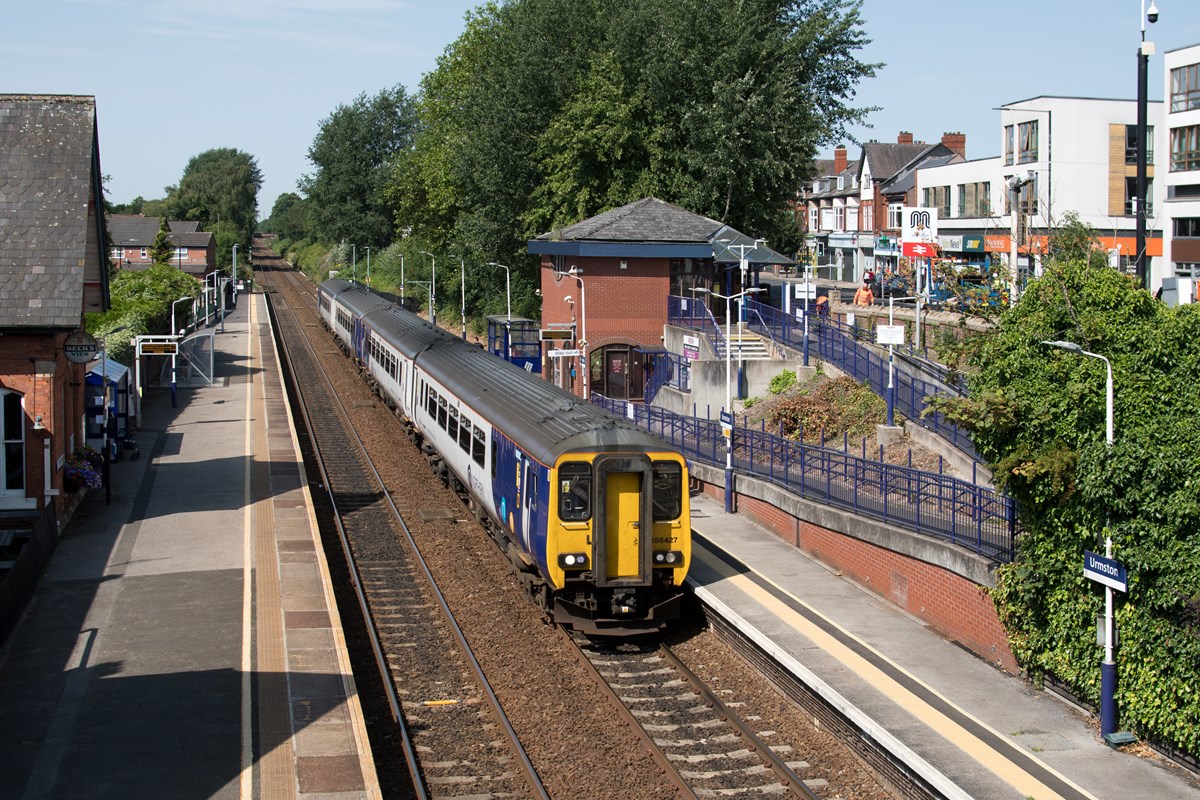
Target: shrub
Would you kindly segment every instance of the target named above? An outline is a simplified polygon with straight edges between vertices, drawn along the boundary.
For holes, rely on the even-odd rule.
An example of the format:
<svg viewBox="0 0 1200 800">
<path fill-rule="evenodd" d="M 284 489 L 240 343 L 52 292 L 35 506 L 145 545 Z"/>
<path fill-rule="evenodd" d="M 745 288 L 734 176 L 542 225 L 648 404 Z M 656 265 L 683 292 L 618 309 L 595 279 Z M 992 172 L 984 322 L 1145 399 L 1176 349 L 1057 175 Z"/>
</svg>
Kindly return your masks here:
<svg viewBox="0 0 1200 800">
<path fill-rule="evenodd" d="M 777 395 L 785 392 L 793 387 L 797 384 L 797 376 L 795 371 L 791 370 L 784 370 L 771 380 L 768 388 L 771 394 Z"/>
</svg>

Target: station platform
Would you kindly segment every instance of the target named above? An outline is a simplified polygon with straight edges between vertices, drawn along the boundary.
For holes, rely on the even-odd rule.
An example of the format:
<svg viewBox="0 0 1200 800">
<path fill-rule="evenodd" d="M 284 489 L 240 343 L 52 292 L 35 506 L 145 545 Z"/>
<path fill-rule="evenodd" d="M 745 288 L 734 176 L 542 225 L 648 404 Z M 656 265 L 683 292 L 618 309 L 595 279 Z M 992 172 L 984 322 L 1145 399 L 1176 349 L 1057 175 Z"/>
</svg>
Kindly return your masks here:
<svg viewBox="0 0 1200 800">
<path fill-rule="evenodd" d="M 110 488 L 88 491 L 64 527 L 56 552 L 21 622 L 0 651 L 0 797 L 21 800 L 40 798 L 257 798 L 351 800 L 381 796 L 283 386 L 263 295 L 241 295 L 214 341 L 214 381 L 178 390 L 174 408 L 169 388 L 148 390 L 142 401 L 141 426 L 134 435 L 142 457 L 112 464 Z"/>
<path fill-rule="evenodd" d="M 1144 747 L 1114 750 L 1100 738 L 1098 723 L 1091 715 L 994 667 L 945 639 L 893 605 L 838 575 L 743 515 L 726 513 L 722 502 L 706 495 L 692 497 L 693 563 L 688 579 L 699 597 L 753 638 L 814 692 L 843 713 L 885 749 L 898 755 L 943 796 L 957 800 L 1155 798 L 1200 799 L 1200 779 Z"/>
</svg>

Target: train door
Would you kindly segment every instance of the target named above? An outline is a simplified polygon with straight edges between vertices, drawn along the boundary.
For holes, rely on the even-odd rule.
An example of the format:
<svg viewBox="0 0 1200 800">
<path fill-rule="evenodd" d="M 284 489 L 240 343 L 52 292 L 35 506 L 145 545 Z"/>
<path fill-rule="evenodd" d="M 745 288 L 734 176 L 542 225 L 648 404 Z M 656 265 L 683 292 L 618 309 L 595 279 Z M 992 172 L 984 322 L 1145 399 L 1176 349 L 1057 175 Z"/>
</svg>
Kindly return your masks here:
<svg viewBox="0 0 1200 800">
<path fill-rule="evenodd" d="M 608 456 L 596 459 L 597 488 L 601 498 L 597 511 L 603 516 L 598 525 L 595 552 L 597 581 L 601 585 L 645 585 L 650 581 L 652 534 L 652 481 L 650 460 L 644 457 Z"/>
</svg>

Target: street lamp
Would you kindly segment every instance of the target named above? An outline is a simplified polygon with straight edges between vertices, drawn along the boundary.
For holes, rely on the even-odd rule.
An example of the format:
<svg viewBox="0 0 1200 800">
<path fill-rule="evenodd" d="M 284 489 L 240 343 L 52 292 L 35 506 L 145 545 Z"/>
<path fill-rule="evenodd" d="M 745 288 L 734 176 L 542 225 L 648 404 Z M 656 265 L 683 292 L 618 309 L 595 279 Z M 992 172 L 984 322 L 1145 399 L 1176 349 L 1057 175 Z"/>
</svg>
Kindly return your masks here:
<svg viewBox="0 0 1200 800">
<path fill-rule="evenodd" d="M 1025 178 L 1015 175 L 1009 178 L 1007 183 L 1010 196 L 1011 214 L 1010 271 L 1010 306 L 1015 305 L 1018 299 L 1019 289 L 1018 244 L 1018 229 L 1021 189 L 1036 180 L 1036 173 L 1032 170 L 1027 170 Z M 918 307 L 918 326 L 920 316 Z"/>
<path fill-rule="evenodd" d="M 729 244 L 729 240 L 722 239 L 718 241 L 724 244 L 728 250 L 737 250 L 739 254 L 740 285 L 743 291 L 733 297 L 742 298 L 739 302 L 739 333 L 742 325 L 746 322 L 745 294 L 748 265 L 746 253 L 757 249 L 761 245 L 766 245 L 766 239 L 754 239 L 753 244 Z M 742 357 L 742 349 L 739 345 L 738 356 L 738 395 L 740 400 L 742 386 L 744 379 L 744 369 Z"/>
<path fill-rule="evenodd" d="M 1147 93 L 1148 59 L 1155 51 L 1154 43 L 1145 40 L 1146 22 L 1155 23 L 1159 15 L 1155 1 L 1151 0 L 1149 9 L 1146 8 L 1146 0 L 1141 0 L 1141 43 L 1137 54 L 1138 72 L 1137 123 L 1136 209 L 1135 265 L 1138 284 L 1141 288 L 1148 288 L 1148 273 L 1145 254 L 1146 242 L 1147 172 Z"/>
<path fill-rule="evenodd" d="M 1104 657 L 1101 666 L 1101 735 L 1105 736 L 1116 731 L 1116 707 L 1115 692 L 1117 679 L 1116 666 L 1113 655 L 1114 632 L 1113 617 L 1113 590 L 1111 586 L 1105 585 L 1105 632 Z M 1114 442 L 1114 415 L 1112 366 L 1108 358 L 1082 349 L 1080 345 L 1066 341 L 1043 341 L 1044 344 L 1103 361 L 1106 368 L 1105 403 L 1106 411 L 1106 445 L 1110 455 Z M 1111 532 L 1106 521 L 1105 532 L 1105 559 L 1113 558 Z"/>
<path fill-rule="evenodd" d="M 510 269 L 508 266 L 495 262 L 487 262 L 485 265 L 498 267 L 504 269 L 506 273 L 506 290 L 507 312 L 507 319 L 511 322 L 511 294 L 510 273 Z"/>
<path fill-rule="evenodd" d="M 356 282 L 356 245 L 352 243 L 352 282 Z"/>
<path fill-rule="evenodd" d="M 730 303 L 734 300 L 741 300 L 745 295 L 763 291 L 762 287 L 746 289 L 739 293 L 731 296 L 723 295 L 701 287 L 695 287 L 691 290 L 695 293 L 705 293 L 726 301 L 726 411 L 729 416 L 729 429 L 726 433 L 725 501 L 725 513 L 733 513 L 733 504 L 732 459 L 733 451 L 732 428 L 734 420 L 732 402 L 731 373 L 731 351 L 732 317 L 730 313 Z"/>
<path fill-rule="evenodd" d="M 405 290 L 405 257 L 402 252 L 400 255 L 401 272 L 400 295 L 402 303 L 406 299 Z"/>
<path fill-rule="evenodd" d="M 580 288 L 580 309 L 581 331 L 579 342 L 581 365 L 583 369 L 583 395 L 584 399 L 590 399 L 590 355 L 587 350 L 586 321 L 586 290 L 582 276 L 582 270 L 573 264 L 568 271 L 568 275 L 575 278 Z"/>
<path fill-rule="evenodd" d="M 428 255 L 431 259 L 431 278 L 429 282 L 430 323 L 436 326 L 436 312 L 435 308 L 436 294 L 436 260 L 433 254 L 427 251 L 418 251 L 423 254 Z"/>
<path fill-rule="evenodd" d="M 369 245 L 366 249 L 366 283 L 369 289 L 371 285 L 370 264 L 370 248 Z"/>
<path fill-rule="evenodd" d="M 465 259 L 460 257 L 460 302 L 461 324 L 462 329 L 461 338 L 466 341 L 467 336 L 467 332 L 465 308 Z"/>
<path fill-rule="evenodd" d="M 574 335 L 576 321 L 575 310 L 575 303 L 573 298 L 569 293 L 562 298 L 570 306 L 571 314 L 571 324 L 572 334 Z M 571 382 L 570 388 L 573 395 L 574 393 L 574 380 L 573 373 L 568 369 L 566 374 L 564 377 L 570 378 Z"/>
<path fill-rule="evenodd" d="M 176 328 L 175 321 L 175 308 L 178 303 L 192 301 L 193 298 L 184 296 L 180 298 L 172 303 L 171 312 L 171 328 L 170 333 L 173 337 L 181 333 L 180 329 Z"/>
</svg>

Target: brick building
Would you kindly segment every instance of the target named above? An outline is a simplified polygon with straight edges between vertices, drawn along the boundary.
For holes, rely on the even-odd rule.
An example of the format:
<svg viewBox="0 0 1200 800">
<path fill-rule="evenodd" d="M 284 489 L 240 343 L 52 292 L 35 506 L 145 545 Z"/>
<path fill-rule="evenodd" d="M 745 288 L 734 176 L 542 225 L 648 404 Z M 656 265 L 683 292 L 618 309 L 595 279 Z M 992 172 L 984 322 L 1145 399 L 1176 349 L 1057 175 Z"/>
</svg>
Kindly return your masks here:
<svg viewBox="0 0 1200 800">
<path fill-rule="evenodd" d="M 558 348 L 583 350 L 581 358 L 547 358 L 542 375 L 562 387 L 582 395 L 585 388 L 613 399 L 642 399 L 648 363 L 662 348 L 670 296 L 693 298 L 692 288 L 704 288 L 728 297 L 757 284 L 762 269 L 794 265 L 793 260 L 779 254 L 725 224 L 655 198 L 646 198 L 542 235 L 528 243 L 528 252 L 539 255 L 543 327 L 573 328 L 575 337 Z M 714 297 L 716 316 L 724 315 L 724 305 Z M 741 274 L 743 249 L 746 271 Z"/>
<path fill-rule="evenodd" d="M 0 95 L 0 400 L 3 447 L 0 451 L 0 512 L 39 511 L 52 504 L 60 520 L 65 459 L 84 441 L 84 379 L 87 365 L 72 363 L 63 352 L 66 338 L 83 327 L 84 314 L 108 310 L 108 274 L 97 129 L 94 98 L 86 96 Z"/>
<path fill-rule="evenodd" d="M 149 252 L 160 230 L 161 218 L 138 215 L 115 215 L 108 216 L 107 225 L 110 247 L 110 256 L 119 269 L 144 270 L 154 262 Z M 213 233 L 200 231 L 198 222 L 192 221 L 168 220 L 169 240 L 175 249 L 171 264 L 201 281 L 216 268 L 216 245 Z"/>
</svg>

